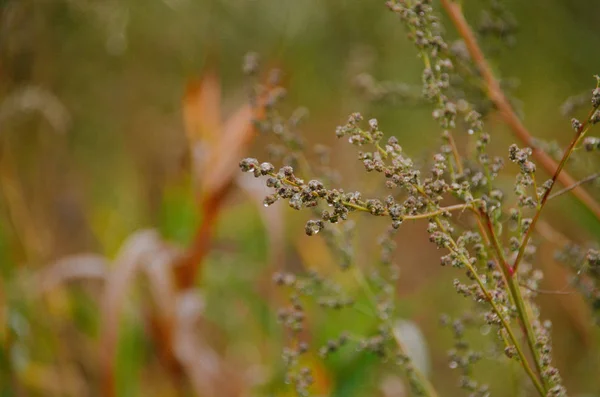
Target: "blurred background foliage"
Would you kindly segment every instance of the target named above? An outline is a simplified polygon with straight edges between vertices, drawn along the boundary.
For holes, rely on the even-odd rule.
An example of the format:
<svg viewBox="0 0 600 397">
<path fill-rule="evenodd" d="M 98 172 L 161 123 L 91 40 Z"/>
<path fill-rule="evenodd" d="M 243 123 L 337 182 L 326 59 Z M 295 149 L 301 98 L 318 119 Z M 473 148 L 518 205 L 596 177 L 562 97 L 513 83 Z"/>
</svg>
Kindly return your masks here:
<svg viewBox="0 0 600 397">
<path fill-rule="evenodd" d="M 195 173 L 190 172 L 195 155 L 184 124 L 185 92 L 194 81 L 206 82 L 209 69 L 223 93 L 213 97 L 224 121 L 246 101 L 246 86 L 241 70 L 243 55 L 251 50 L 260 54 L 266 65 L 282 68 L 290 106 L 307 105 L 312 115 L 303 130 L 307 141 L 333 146 L 333 164 L 342 172 L 345 189 L 377 189 L 362 177 L 352 149 L 336 143 L 333 131 L 353 110 L 379 119 L 382 130 L 397 136 L 408 154 L 424 159 L 439 143 L 439 133 L 428 106 L 401 106 L 366 101 L 353 84 L 357 75 L 367 72 L 379 79 L 419 85 L 422 66 L 397 19 L 379 2 L 336 0 L 273 1 L 263 0 L 0 0 L 0 220 L 0 396 L 108 396 L 105 366 L 112 367 L 117 396 L 240 395 L 292 395 L 283 382 L 282 351 L 285 339 L 276 319 L 277 308 L 285 302 L 286 293 L 272 286 L 270 279 L 274 269 L 313 269 L 332 274 L 336 263 L 319 239 L 304 236 L 302 215 L 278 210 L 270 217 L 259 210 L 249 188 L 232 187 L 220 201 L 210 249 L 192 286 L 195 298 L 187 302 L 179 290 L 171 315 L 192 316 L 200 312 L 196 325 L 186 329 L 202 342 L 195 353 L 204 371 L 216 371 L 209 380 L 190 380 L 190 372 L 170 362 L 153 332 L 153 307 L 161 304 L 160 276 L 125 277 L 115 270 L 129 241 L 187 247 L 206 215 L 198 204 Z M 540 139 L 565 145 L 570 138 L 569 118 L 558 111 L 565 98 L 589 90 L 600 70 L 600 2 L 587 0 L 510 1 L 505 2 L 519 24 L 515 45 L 508 49 L 489 39 L 482 42 L 499 76 L 504 77 L 528 128 Z M 427 241 L 422 225 L 408 225 L 398 238 L 398 260 L 401 265 L 399 312 L 425 334 L 433 382 L 448 395 L 459 395 L 455 377 L 445 356 L 452 337 L 436 325 L 440 312 L 459 314 L 468 304 L 452 290 L 453 273 L 439 270 L 439 256 Z M 576 295 L 546 295 L 541 298 L 544 313 L 555 323 L 555 359 L 572 394 L 600 395 L 599 332 L 591 328 L 588 310 Z M 316 371 L 316 394 L 336 396 L 404 396 L 406 391 L 394 366 L 350 349 L 323 361 L 315 355 L 307 358 Z M 374 331 L 375 321 L 358 312 L 329 313 L 315 307 L 309 320 L 310 338 L 319 346 L 345 329 L 356 333 Z M 600 235 L 600 225 L 573 200 L 565 196 L 548 207 L 551 226 L 580 242 Z M 509 374 L 512 369 L 488 359 L 478 367 L 496 395 L 516 396 Z M 552 261 L 552 245 L 544 242 L 539 266 L 546 272 L 546 288 L 559 290 L 566 284 L 566 272 Z M 121 277 L 120 316 L 107 315 L 104 283 Z M 513 139 L 500 120 L 493 117 L 487 121 L 498 154 L 503 155 Z M 106 328 L 118 329 L 117 353 L 108 364 L 103 357 Z M 488 2 L 464 1 L 468 18 L 475 26 Z M 243 152 L 264 157 L 267 137 L 257 137 Z M 360 235 L 363 261 L 373 252 L 373 237 Z M 573 173 L 581 178 L 590 165 L 583 159 L 572 162 Z M 146 228 L 159 229 L 161 238 L 144 234 Z M 472 338 L 485 349 L 484 339 L 475 333 Z M 600 190 L 594 185 L 589 190 L 598 197 Z"/>
</svg>

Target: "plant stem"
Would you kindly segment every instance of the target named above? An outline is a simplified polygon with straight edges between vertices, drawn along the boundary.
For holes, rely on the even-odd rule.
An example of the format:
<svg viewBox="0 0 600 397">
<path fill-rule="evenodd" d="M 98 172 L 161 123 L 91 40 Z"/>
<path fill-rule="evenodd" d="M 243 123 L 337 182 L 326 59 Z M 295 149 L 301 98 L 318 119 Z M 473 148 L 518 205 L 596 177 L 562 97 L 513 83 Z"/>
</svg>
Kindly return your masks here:
<svg viewBox="0 0 600 397">
<path fill-rule="evenodd" d="M 491 220 L 487 213 L 481 211 L 477 214 L 483 218 L 495 252 L 503 273 L 504 279 L 508 287 L 517 311 L 518 316 L 522 326 L 523 333 L 525 334 L 528 345 L 533 357 L 535 365 L 539 375 L 542 376 L 542 369 L 539 355 L 535 345 L 535 338 L 530 318 L 525 307 L 525 303 L 520 292 L 517 275 L 514 274 L 514 270 L 508 263 L 500 245 Z"/>
<path fill-rule="evenodd" d="M 457 171 L 459 175 L 462 175 L 464 171 L 460 154 L 459 154 L 457 146 L 452 134 L 449 130 L 448 132 L 448 140 L 449 144 L 451 147 L 453 155 L 454 158 L 457 166 Z"/>
<path fill-rule="evenodd" d="M 458 204 L 453 206 L 442 207 L 435 211 L 414 215 L 406 215 L 402 216 L 401 220 L 413 220 L 428 219 L 451 211 L 468 209 L 472 204 Z M 357 210 L 365 212 L 371 212 L 366 206 L 343 201 L 345 202 L 342 202 L 344 206 L 356 209 Z M 389 215 L 386 210 L 381 216 Z"/>
<path fill-rule="evenodd" d="M 496 79 L 480 47 L 470 26 L 462 13 L 461 5 L 451 0 L 441 0 L 442 5 L 465 43 L 471 57 L 484 79 L 488 95 L 497 108 L 506 123 L 521 142 L 531 148 L 533 157 L 549 174 L 558 176 L 557 180 L 564 186 L 575 186 L 572 190 L 573 194 L 593 213 L 596 218 L 600 220 L 600 204 L 594 200 L 591 195 L 578 185 L 576 186 L 577 181 L 569 174 L 565 172 L 561 173 L 557 172 L 559 165 L 547 154 L 536 147 L 531 134 L 519 119 Z"/>
<path fill-rule="evenodd" d="M 544 192 L 530 226 L 525 233 L 516 258 L 512 267 L 513 276 L 517 271 L 520 263 L 524 255 L 528 242 L 531 237 L 532 232 L 548 199 L 556 181 L 557 181 L 567 161 L 570 157 L 576 145 L 585 134 L 589 128 L 590 124 L 589 121 L 597 108 L 597 106 L 592 109 L 585 122 L 580 126 L 564 154 L 557 168 L 552 177 L 550 187 Z"/>
<path fill-rule="evenodd" d="M 533 383 L 536 389 L 542 397 L 546 396 L 546 390 L 532 369 L 510 325 L 494 301 L 490 293 L 474 268 L 469 261 L 458 249 L 456 242 L 451 237 L 450 241 L 453 246 L 448 248 L 460 255 L 462 261 L 466 268 L 470 271 L 481 290 L 490 304 L 494 312 L 498 317 L 502 324 L 502 326 L 507 332 L 511 342 L 514 346 L 524 369 Z M 445 233 L 449 235 L 440 221 L 436 216 L 435 221 L 439 228 Z"/>
</svg>

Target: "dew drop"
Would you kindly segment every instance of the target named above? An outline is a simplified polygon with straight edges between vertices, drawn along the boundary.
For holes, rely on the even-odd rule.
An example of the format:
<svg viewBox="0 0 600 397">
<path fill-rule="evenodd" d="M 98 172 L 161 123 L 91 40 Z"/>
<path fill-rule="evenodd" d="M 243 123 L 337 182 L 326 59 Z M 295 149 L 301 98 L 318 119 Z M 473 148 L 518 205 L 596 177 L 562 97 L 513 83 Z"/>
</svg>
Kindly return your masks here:
<svg viewBox="0 0 600 397">
<path fill-rule="evenodd" d="M 451 361 L 449 365 L 450 368 L 452 369 L 456 369 L 458 367 L 458 363 L 455 361 Z"/>
<path fill-rule="evenodd" d="M 473 135 L 474 134 L 474 130 L 473 129 L 469 129 L 468 132 L 469 135 Z"/>
</svg>

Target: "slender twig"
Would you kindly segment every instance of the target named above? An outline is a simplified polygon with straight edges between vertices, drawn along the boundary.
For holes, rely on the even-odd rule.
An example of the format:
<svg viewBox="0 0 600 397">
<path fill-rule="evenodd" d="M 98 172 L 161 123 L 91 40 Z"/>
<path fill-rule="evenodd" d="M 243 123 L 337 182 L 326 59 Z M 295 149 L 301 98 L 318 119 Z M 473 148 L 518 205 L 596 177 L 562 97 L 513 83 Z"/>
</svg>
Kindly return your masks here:
<svg viewBox="0 0 600 397">
<path fill-rule="evenodd" d="M 435 211 L 420 214 L 412 215 L 406 215 L 402 216 L 402 220 L 411 220 L 428 219 L 449 212 L 459 210 L 464 210 L 469 208 L 472 204 L 458 204 L 453 206 L 442 207 Z M 360 211 L 367 212 L 371 212 L 366 206 L 358 204 L 347 202 L 342 202 L 346 206 Z M 388 215 L 387 211 L 383 213 L 382 212 L 382 216 Z"/>
<path fill-rule="evenodd" d="M 597 107 L 596 105 L 590 112 L 584 123 L 577 129 L 576 133 L 564 154 L 555 172 L 552 177 L 550 186 L 544 193 L 537 207 L 538 207 L 531 224 L 525 233 L 516 258 L 512 267 L 513 275 L 516 273 L 523 257 L 533 229 L 534 229 L 542 211 L 550 195 L 552 188 L 560 175 L 563 168 L 570 157 L 576 145 L 585 134 L 589 128 L 590 124 L 589 122 Z"/>
<path fill-rule="evenodd" d="M 453 156 L 457 166 L 457 171 L 459 175 L 462 175 L 464 171 L 462 163 L 462 160 L 455 141 L 451 132 L 449 131 L 447 135 L 447 138 L 450 146 L 452 150 Z"/>
<path fill-rule="evenodd" d="M 570 295 L 576 293 L 575 291 L 554 290 L 550 290 L 538 289 L 530 287 L 524 283 L 520 283 L 519 285 L 524 288 L 528 290 L 538 294 L 557 295 Z"/>
<path fill-rule="evenodd" d="M 402 216 L 402 220 L 413 220 L 428 219 L 448 212 L 467 209 L 472 207 L 472 203 L 468 204 L 458 204 L 440 208 L 434 211 L 415 215 L 406 215 Z M 347 207 L 364 212 L 371 212 L 364 202 L 355 203 L 342 201 L 342 204 Z M 287 184 L 296 187 L 302 187 L 299 184 L 287 178 L 280 179 Z M 380 216 L 385 216 L 389 215 L 388 211 L 383 211 Z M 273 177 L 277 177 L 276 173 L 272 172 L 267 174 Z M 317 196 L 317 192 L 313 192 L 313 196 Z"/>
<path fill-rule="evenodd" d="M 578 186 L 588 182 L 594 181 L 596 179 L 600 178 L 600 172 L 593 174 L 580 180 L 574 184 L 550 195 L 548 198 L 549 200 L 555 198 L 572 190 Z"/>
<path fill-rule="evenodd" d="M 478 211 L 477 215 L 485 220 L 485 225 L 494 250 L 496 254 L 497 258 L 501 264 L 501 268 L 506 277 L 509 278 L 512 276 L 512 268 L 506 259 L 503 251 L 501 247 L 498 239 L 496 235 L 492 221 L 488 214 L 483 211 Z"/>
<path fill-rule="evenodd" d="M 516 114 L 495 77 L 480 47 L 470 26 L 463 15 L 460 3 L 450 0 L 441 0 L 442 5 L 462 38 L 473 61 L 478 68 L 485 82 L 489 97 L 496 106 L 505 122 L 521 142 L 531 148 L 533 157 L 549 174 L 558 176 L 556 180 L 564 186 L 573 186 L 578 181 L 566 172 L 557 173 L 559 165 L 548 154 L 536 147 L 532 135 L 522 123 Z M 592 196 L 577 184 L 571 191 L 600 221 L 600 204 L 594 200 Z"/>
</svg>

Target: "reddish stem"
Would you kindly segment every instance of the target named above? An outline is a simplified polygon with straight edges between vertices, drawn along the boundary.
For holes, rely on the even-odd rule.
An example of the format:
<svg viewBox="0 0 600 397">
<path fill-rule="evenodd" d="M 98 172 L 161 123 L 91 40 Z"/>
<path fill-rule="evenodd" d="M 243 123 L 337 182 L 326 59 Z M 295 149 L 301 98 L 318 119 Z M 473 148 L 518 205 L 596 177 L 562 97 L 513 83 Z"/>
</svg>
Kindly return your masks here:
<svg viewBox="0 0 600 397">
<path fill-rule="evenodd" d="M 557 174 L 559 166 L 548 154 L 537 148 L 530 133 L 519 119 L 494 76 L 491 68 L 478 44 L 473 31 L 463 15 L 460 4 L 449 0 L 441 0 L 441 3 L 458 32 L 463 39 L 474 63 L 478 68 L 484 80 L 490 98 L 500 113 L 505 122 L 521 142 L 532 149 L 532 154 L 537 163 L 543 167 L 549 175 L 556 175 L 556 180 L 564 186 L 576 186 L 572 191 L 574 196 L 592 212 L 596 218 L 600 220 L 600 206 L 586 190 L 576 185 L 577 180 L 565 171 Z"/>
</svg>

